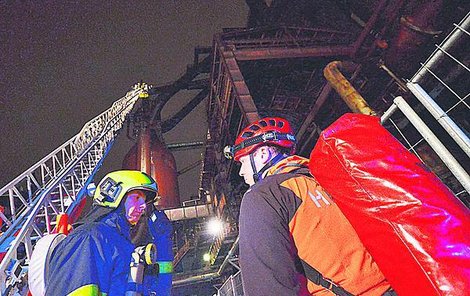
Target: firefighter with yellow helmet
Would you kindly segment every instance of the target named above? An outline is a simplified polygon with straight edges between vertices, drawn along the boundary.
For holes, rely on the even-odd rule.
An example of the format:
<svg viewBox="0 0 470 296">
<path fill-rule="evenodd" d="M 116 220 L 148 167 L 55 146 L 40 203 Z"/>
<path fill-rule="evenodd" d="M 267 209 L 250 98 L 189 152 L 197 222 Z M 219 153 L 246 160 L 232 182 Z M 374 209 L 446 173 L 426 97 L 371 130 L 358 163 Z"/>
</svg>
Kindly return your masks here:
<svg viewBox="0 0 470 296">
<path fill-rule="evenodd" d="M 54 249 L 49 262 L 49 269 L 46 280 L 46 295 L 123 295 L 133 290 L 140 295 L 151 295 L 150 288 L 143 285 L 129 284 L 130 264 L 133 253 L 137 246 L 149 241 L 149 236 L 152 232 L 150 215 L 154 214 L 152 206 L 158 194 L 158 188 L 156 182 L 148 175 L 139 171 L 122 170 L 109 173 L 101 180 L 94 193 L 94 206 L 88 215 L 81 221 L 85 221 L 73 231 Z"/>
</svg>

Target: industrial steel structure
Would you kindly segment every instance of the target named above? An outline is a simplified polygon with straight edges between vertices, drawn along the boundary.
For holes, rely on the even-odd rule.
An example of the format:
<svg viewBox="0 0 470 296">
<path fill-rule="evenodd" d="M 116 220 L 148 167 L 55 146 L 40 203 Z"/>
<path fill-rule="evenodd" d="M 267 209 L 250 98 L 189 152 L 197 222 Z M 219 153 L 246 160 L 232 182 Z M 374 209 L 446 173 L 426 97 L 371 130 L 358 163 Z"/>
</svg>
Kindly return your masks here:
<svg viewBox="0 0 470 296">
<path fill-rule="evenodd" d="M 246 1 L 251 10 L 247 28 L 228 29 L 214 36 L 212 47 L 195 49 L 195 60 L 182 77 L 169 85 L 150 87 L 140 83 L 109 109 L 85 125 L 78 134 L 0 190 L 0 197 L 8 199 L 8 207 L 0 215 L 3 225 L 0 246 L 3 257 L 0 266 L 0 277 L 3 296 L 14 291 L 24 295 L 28 263 L 35 241 L 43 235 L 53 231 L 56 216 L 62 212 L 73 216 L 82 208 L 87 188 L 122 127 L 127 127 L 127 133 L 136 143 L 124 161 L 124 166 L 146 171 L 162 183 L 172 184 L 172 188 L 161 204 L 174 226 L 175 271 L 173 281 L 174 295 L 243 295 L 237 256 L 239 206 L 246 187 L 238 176 L 234 164 L 223 157 L 223 147 L 232 143 L 243 126 L 266 115 L 285 117 L 292 122 L 297 134 L 299 154 L 308 156 L 321 131 L 347 111 L 380 116 L 385 127 L 437 175 L 463 203 L 470 207 L 470 104 L 468 100 L 470 93 L 470 11 L 465 1 L 456 1 L 454 9 L 447 8 L 442 1 L 411 1 L 363 0 L 352 3 L 348 1 L 324 1 L 321 5 L 299 0 L 289 6 L 286 1 Z M 202 146 L 204 152 L 201 158 L 179 173 L 199 166 L 199 197 L 179 203 L 177 173 L 171 160 L 170 150 Z M 208 96 L 207 115 L 208 128 L 205 142 L 165 145 L 164 134 L 173 128 Z M 198 94 L 170 119 L 162 120 L 161 109 L 178 91 L 196 88 Z M 210 217 L 218 217 L 224 224 L 223 230 L 214 235 L 207 235 L 205 225 Z M 164 164 L 169 166 L 170 175 L 157 175 Z M 169 160 L 157 165 L 149 161 L 151 157 Z M 203 262 L 202 254 L 209 255 Z"/>
</svg>

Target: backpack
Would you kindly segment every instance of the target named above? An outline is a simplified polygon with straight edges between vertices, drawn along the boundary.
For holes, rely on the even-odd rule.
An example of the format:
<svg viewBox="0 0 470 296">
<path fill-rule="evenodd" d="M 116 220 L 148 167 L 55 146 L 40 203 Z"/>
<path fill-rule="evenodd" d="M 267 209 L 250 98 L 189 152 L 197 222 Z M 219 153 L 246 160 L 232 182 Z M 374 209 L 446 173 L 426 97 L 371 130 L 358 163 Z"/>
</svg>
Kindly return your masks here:
<svg viewBox="0 0 470 296">
<path fill-rule="evenodd" d="M 322 132 L 318 141 L 311 153 L 309 167 L 312 174 L 335 201 L 349 221 L 393 288 L 400 296 L 413 295 L 465 295 L 470 289 L 470 211 L 416 156 L 411 153 L 382 126 L 377 117 L 359 114 L 346 114 Z"/>
<path fill-rule="evenodd" d="M 32 253 L 29 265 L 28 274 L 28 285 L 30 292 L 33 296 L 45 296 L 45 284 L 47 281 L 47 276 L 49 268 L 49 264 L 50 258 L 56 246 L 64 239 L 65 239 L 66 235 L 61 233 L 56 233 L 54 234 L 48 234 L 39 239 L 36 244 Z"/>
</svg>

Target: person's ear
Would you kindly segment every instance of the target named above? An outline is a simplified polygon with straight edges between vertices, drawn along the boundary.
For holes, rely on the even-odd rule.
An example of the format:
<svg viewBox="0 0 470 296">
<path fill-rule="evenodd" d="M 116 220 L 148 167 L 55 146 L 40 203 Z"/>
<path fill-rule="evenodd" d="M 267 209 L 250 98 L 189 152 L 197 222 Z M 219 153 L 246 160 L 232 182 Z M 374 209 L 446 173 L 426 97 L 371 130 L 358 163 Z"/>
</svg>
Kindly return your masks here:
<svg viewBox="0 0 470 296">
<path fill-rule="evenodd" d="M 260 155 L 262 163 L 265 164 L 271 159 L 271 152 L 268 146 L 264 146 L 260 147 Z"/>
</svg>

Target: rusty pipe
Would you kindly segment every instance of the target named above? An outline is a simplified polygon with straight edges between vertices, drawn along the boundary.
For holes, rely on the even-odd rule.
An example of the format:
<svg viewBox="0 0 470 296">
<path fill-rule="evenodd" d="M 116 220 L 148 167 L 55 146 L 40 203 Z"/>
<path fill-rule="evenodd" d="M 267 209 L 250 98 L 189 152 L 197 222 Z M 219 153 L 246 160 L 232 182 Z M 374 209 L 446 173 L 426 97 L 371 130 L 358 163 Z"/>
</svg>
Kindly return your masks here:
<svg viewBox="0 0 470 296">
<path fill-rule="evenodd" d="M 347 79 L 341 72 L 341 70 L 346 70 L 350 68 L 351 64 L 349 63 L 344 63 L 340 61 L 333 61 L 328 64 L 324 69 L 324 75 L 330 84 L 337 92 L 346 103 L 351 110 L 355 113 L 359 113 L 369 115 L 377 115 L 375 111 L 370 107 L 366 101 L 352 85 Z"/>
<path fill-rule="evenodd" d="M 413 74 L 419 66 L 418 62 L 420 58 L 422 48 L 430 43 L 435 35 L 438 35 L 443 32 L 436 29 L 437 20 L 444 6 L 444 0 L 421 0 L 412 1 L 414 8 L 410 14 L 401 16 L 400 21 L 400 27 L 392 41 L 388 50 L 384 57 L 386 65 L 402 77 L 407 77 Z"/>
<path fill-rule="evenodd" d="M 150 128 L 146 127 L 145 127 L 141 129 L 141 133 L 139 137 L 138 144 L 137 152 L 138 156 L 138 169 L 143 172 L 144 172 L 149 175 L 151 174 L 151 141 Z"/>
</svg>

